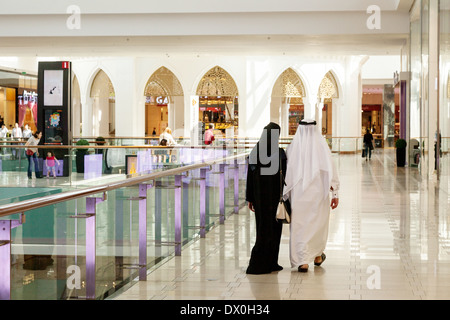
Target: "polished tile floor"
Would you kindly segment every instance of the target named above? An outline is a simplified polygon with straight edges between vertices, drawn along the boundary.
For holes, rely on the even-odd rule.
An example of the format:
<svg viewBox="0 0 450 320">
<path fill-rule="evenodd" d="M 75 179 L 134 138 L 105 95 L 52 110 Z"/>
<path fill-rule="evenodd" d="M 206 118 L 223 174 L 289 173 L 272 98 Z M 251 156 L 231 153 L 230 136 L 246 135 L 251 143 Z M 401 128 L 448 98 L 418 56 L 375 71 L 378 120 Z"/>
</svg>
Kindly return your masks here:
<svg viewBox="0 0 450 320">
<path fill-rule="evenodd" d="M 140 282 L 110 298 L 120 300 L 267 300 L 303 300 L 308 299 L 331 300 L 373 300 L 384 299 L 407 300 L 450 299 L 450 223 L 448 169 L 447 155 L 443 159 L 442 177 L 438 179 L 432 175 L 424 179 L 417 168 L 396 168 L 394 150 L 377 150 L 369 162 L 357 155 L 334 155 L 341 182 L 339 207 L 331 212 L 329 239 L 326 251 L 327 259 L 320 268 L 311 264 L 308 273 L 300 273 L 289 266 L 289 228 L 284 225 L 279 261 L 284 270 L 265 275 L 246 275 L 245 272 L 255 237 L 254 217 L 247 208 L 241 209 L 238 215 L 230 215 L 224 223 L 211 230 L 204 239 L 200 239 L 184 247 L 181 256 L 169 258 L 156 269 L 149 271 L 147 282 Z"/>
</svg>

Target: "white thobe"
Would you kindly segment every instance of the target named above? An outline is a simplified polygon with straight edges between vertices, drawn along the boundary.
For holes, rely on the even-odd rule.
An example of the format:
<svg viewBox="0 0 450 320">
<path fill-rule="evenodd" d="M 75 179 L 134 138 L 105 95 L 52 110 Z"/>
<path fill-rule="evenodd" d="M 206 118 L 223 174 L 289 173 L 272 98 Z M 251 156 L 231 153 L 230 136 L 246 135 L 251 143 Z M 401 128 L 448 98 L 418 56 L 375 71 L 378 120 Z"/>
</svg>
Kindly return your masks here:
<svg viewBox="0 0 450 320">
<path fill-rule="evenodd" d="M 290 226 L 290 255 L 291 267 L 297 268 L 301 265 L 311 263 L 315 257 L 320 256 L 325 249 L 328 237 L 330 210 L 330 194 L 318 201 L 318 195 L 323 194 L 324 186 L 329 183 L 327 173 L 322 172 L 314 178 L 307 188 L 303 190 L 302 183 L 298 183 L 290 192 L 290 199 L 292 210 L 292 220 Z M 331 180 L 331 186 L 333 189 L 333 197 L 337 197 L 337 192 L 339 188 L 339 180 L 335 170 L 333 170 L 333 176 Z"/>
</svg>

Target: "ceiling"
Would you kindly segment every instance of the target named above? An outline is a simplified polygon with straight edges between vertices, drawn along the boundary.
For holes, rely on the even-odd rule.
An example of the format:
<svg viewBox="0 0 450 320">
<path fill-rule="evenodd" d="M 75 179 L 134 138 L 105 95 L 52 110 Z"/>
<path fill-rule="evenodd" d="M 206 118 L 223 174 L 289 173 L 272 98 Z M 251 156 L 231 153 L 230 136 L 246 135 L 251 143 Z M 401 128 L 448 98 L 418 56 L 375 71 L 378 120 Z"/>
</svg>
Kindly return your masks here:
<svg viewBox="0 0 450 320">
<path fill-rule="evenodd" d="M 210 55 L 303 55 L 326 56 L 349 55 L 399 55 L 402 47 L 406 42 L 409 34 L 409 11 L 414 0 L 386 0 L 382 1 L 364 0 L 329 0 L 305 1 L 280 0 L 276 2 L 268 0 L 249 0 L 245 2 L 234 0 L 219 3 L 203 0 L 192 3 L 179 0 L 151 0 L 147 1 L 131 0 L 112 6 L 104 0 L 91 1 L 79 0 L 78 4 L 82 10 L 82 29 L 73 31 L 65 28 L 67 16 L 65 9 L 74 1 L 62 0 L 53 6 L 44 6 L 49 0 L 41 0 L 37 6 L 35 1 L 17 0 L 8 4 L 0 14 L 0 56 L 39 57 L 67 57 L 142 56 L 163 56 L 167 57 L 179 55 L 191 56 Z M 371 14 L 367 8 L 378 1 L 382 24 L 380 30 L 367 30 L 366 21 Z M 286 12 L 290 7 L 293 12 Z M 175 3 L 179 6 L 169 6 Z M 155 8 L 154 3 L 160 4 Z"/>
</svg>

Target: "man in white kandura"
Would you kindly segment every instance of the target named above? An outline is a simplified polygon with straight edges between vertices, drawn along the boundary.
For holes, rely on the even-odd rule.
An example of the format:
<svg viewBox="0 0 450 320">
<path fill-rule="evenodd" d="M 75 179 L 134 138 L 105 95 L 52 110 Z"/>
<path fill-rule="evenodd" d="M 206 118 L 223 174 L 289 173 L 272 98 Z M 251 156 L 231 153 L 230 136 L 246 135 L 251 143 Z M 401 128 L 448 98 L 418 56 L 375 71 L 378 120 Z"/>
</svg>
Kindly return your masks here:
<svg viewBox="0 0 450 320">
<path fill-rule="evenodd" d="M 314 261 L 315 266 L 320 266 L 326 258 L 324 251 L 327 243 L 330 211 L 330 190 L 332 193 L 331 208 L 335 209 L 338 205 L 339 201 L 338 197 L 339 179 L 332 159 L 330 150 L 325 140 L 317 130 L 315 121 L 305 119 L 300 122 L 295 135 L 287 150 L 287 158 L 286 183 L 283 193 L 285 199 L 289 198 L 292 210 L 290 229 L 290 259 L 292 268 L 298 268 L 298 272 L 306 272 L 310 262 Z"/>
</svg>

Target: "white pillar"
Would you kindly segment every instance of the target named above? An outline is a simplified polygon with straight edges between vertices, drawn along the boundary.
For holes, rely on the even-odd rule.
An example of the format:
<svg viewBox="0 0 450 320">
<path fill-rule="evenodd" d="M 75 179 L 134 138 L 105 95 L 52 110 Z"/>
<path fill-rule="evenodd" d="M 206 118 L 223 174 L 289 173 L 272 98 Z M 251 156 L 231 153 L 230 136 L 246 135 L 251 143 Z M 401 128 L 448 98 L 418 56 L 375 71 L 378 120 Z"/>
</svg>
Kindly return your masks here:
<svg viewBox="0 0 450 320">
<path fill-rule="evenodd" d="M 114 79 L 118 85 L 115 88 L 115 120 L 116 136 L 144 136 L 145 132 L 145 121 L 140 120 L 145 117 L 145 107 L 141 104 L 139 107 L 137 101 L 138 101 L 136 92 L 137 88 L 135 78 L 135 59 L 127 59 L 124 61 L 120 61 L 120 64 L 116 61 L 111 62 L 117 65 L 114 66 Z"/>
<path fill-rule="evenodd" d="M 428 147 L 429 145 L 428 170 L 429 174 L 433 174 L 435 171 L 435 150 L 436 136 L 438 128 L 439 110 L 439 93 L 438 88 L 439 62 L 439 10 L 438 0 L 430 0 L 429 5 L 429 44 L 428 71 L 428 86 L 429 90 L 428 111 Z M 439 157 L 439 152 L 437 154 Z"/>
<path fill-rule="evenodd" d="M 315 119 L 315 111 L 316 105 L 315 107 L 316 102 L 315 99 L 311 100 L 307 99 L 304 99 L 304 118 L 307 119 Z M 301 118 L 300 120 L 302 120 Z"/>
<path fill-rule="evenodd" d="M 184 136 L 184 125 L 185 121 L 184 117 L 185 115 L 185 111 L 184 107 L 185 105 L 183 96 L 176 96 L 174 97 L 173 98 L 173 115 L 172 134 L 175 138 L 176 137 Z M 169 112 L 169 117 L 170 115 L 170 110 Z"/>
<path fill-rule="evenodd" d="M 281 117 L 280 119 L 281 112 L 282 98 L 280 97 L 271 97 L 270 108 L 270 121 L 279 124 L 281 127 Z"/>
<path fill-rule="evenodd" d="M 82 97 L 81 99 L 82 103 L 82 136 L 87 137 L 92 136 L 94 135 L 93 130 L 93 115 L 92 111 L 93 103 L 93 99 L 89 97 Z"/>
<path fill-rule="evenodd" d="M 317 124 L 316 126 L 321 134 L 322 132 L 322 119 L 323 117 L 322 112 L 324 105 L 324 103 L 322 99 L 318 101 L 317 101 L 316 105 L 315 114 L 315 118 L 314 118 Z"/>
<path fill-rule="evenodd" d="M 184 136 L 190 138 L 190 143 L 193 147 L 199 144 L 199 96 L 193 95 L 189 95 L 185 100 L 184 116 L 185 120 L 184 132 Z"/>
</svg>

